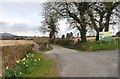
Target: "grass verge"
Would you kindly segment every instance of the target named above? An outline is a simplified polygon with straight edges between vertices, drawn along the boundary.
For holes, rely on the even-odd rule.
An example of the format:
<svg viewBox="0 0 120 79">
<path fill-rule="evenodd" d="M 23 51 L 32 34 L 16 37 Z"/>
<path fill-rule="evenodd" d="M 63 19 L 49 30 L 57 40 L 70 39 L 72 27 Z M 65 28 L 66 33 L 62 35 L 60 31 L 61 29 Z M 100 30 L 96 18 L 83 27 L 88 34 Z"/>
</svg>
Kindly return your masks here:
<svg viewBox="0 0 120 79">
<path fill-rule="evenodd" d="M 48 56 L 44 54 L 40 53 L 32 52 L 34 53 L 28 53 L 25 59 L 24 57 L 22 60 L 15 61 L 18 63 L 16 67 L 14 68 L 16 69 L 8 68 L 7 69 L 7 70 L 4 75 L 3 77 L 5 78 L 6 77 L 13 77 L 11 78 L 18 77 L 57 77 L 59 75 L 57 69 L 56 64 L 52 59 L 48 58 Z"/>
<path fill-rule="evenodd" d="M 66 48 L 73 49 L 80 51 L 95 51 L 108 50 L 114 50 L 119 48 L 119 46 L 118 46 L 120 42 L 120 41 L 116 40 L 112 40 L 110 41 L 106 41 L 108 42 L 102 41 L 96 41 L 98 42 L 94 41 L 91 42 L 89 41 L 85 43 L 83 43 L 76 45 L 65 45 L 67 44 L 59 45 Z"/>
</svg>

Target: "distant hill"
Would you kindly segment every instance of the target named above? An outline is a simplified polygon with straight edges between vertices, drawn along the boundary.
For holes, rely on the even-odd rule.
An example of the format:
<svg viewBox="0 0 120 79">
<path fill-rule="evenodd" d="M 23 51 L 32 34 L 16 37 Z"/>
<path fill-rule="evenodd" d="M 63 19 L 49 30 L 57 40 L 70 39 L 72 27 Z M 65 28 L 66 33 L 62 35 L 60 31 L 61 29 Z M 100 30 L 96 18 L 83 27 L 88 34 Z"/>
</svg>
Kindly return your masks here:
<svg viewBox="0 0 120 79">
<path fill-rule="evenodd" d="M 17 36 L 10 33 L 0 33 L 0 39 L 15 39 L 13 38 Z"/>
<path fill-rule="evenodd" d="M 0 33 L 0 36 L 5 37 L 12 37 L 17 36 L 10 33 Z"/>
<path fill-rule="evenodd" d="M 0 40 L 24 40 L 22 39 L 26 40 L 24 39 L 31 40 L 33 39 L 33 37 L 27 36 L 19 36 L 9 33 L 0 33 Z"/>
</svg>

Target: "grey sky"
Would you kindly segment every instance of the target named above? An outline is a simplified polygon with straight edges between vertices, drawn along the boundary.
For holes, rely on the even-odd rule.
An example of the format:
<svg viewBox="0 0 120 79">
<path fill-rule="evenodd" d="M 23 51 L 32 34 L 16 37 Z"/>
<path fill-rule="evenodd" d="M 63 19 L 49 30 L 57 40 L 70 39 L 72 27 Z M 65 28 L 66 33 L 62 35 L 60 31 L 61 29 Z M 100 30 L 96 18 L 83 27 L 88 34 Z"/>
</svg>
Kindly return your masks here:
<svg viewBox="0 0 120 79">
<path fill-rule="evenodd" d="M 8 24 L 2 24 L 2 26 L 1 25 L 0 27 L 2 27 L 1 31 L 2 32 L 7 32 L 14 33 L 14 32 L 20 35 L 19 33 L 22 32 L 27 32 L 31 31 L 32 32 L 28 35 L 34 34 L 33 33 L 38 30 L 38 28 L 40 25 L 40 21 L 42 20 L 41 16 L 38 15 L 40 15 L 42 10 L 41 5 L 41 3 L 25 2 L 3 2 L 5 3 L 0 3 L 0 21 L 2 21 Z"/>
<path fill-rule="evenodd" d="M 39 36 L 43 36 L 43 34 L 38 31 L 40 30 L 38 30 L 41 24 L 42 19 L 43 21 L 42 14 L 42 2 L 1 2 L 0 5 L 0 20 L 1 22 L 5 22 L 5 24 L 0 24 L 0 32 L 7 32 L 12 33 L 17 35 L 34 36 L 35 34 Z M 64 21 L 60 21 L 60 27 L 61 25 L 60 30 L 61 30 L 58 35 L 60 35 L 60 36 L 66 32 L 65 28 L 66 25 Z"/>
</svg>

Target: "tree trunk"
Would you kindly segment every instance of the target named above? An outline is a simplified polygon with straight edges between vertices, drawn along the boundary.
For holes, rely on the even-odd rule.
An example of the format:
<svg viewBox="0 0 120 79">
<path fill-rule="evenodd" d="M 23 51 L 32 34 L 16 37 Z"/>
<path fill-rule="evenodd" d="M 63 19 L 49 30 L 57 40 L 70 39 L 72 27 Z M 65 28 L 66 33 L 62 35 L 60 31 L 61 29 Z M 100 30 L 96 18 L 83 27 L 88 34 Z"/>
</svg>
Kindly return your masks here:
<svg viewBox="0 0 120 79">
<path fill-rule="evenodd" d="M 103 28 L 99 28 L 99 30 L 97 32 L 96 37 L 96 41 L 99 41 L 99 33 L 102 32 L 104 27 Z"/>
<path fill-rule="evenodd" d="M 53 43 L 55 38 L 55 33 L 54 32 L 50 32 L 49 41 L 51 43 Z"/>
<path fill-rule="evenodd" d="M 105 26 L 105 32 L 108 32 L 109 30 L 109 24 Z"/>
<path fill-rule="evenodd" d="M 109 31 L 109 26 L 110 16 L 107 16 L 105 26 L 105 32 Z"/>
<path fill-rule="evenodd" d="M 82 28 L 80 31 L 81 37 L 81 42 L 86 42 L 87 41 L 86 38 L 86 28 Z"/>
<path fill-rule="evenodd" d="M 99 32 L 97 32 L 96 37 L 96 41 L 99 41 Z"/>
<path fill-rule="evenodd" d="M 111 15 L 112 10 L 110 8 L 107 12 L 106 20 L 105 25 L 105 32 L 109 31 L 109 23 Z"/>
</svg>

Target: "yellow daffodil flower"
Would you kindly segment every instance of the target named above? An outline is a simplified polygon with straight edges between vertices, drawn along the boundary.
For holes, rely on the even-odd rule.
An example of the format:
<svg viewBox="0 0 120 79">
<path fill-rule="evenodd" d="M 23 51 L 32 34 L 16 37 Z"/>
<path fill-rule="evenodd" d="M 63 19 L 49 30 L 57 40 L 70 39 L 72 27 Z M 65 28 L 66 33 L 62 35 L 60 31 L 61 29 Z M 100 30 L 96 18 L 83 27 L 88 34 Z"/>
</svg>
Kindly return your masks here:
<svg viewBox="0 0 120 79">
<path fill-rule="evenodd" d="M 36 60 L 37 59 L 33 60 L 36 61 Z"/>
<path fill-rule="evenodd" d="M 17 60 L 16 63 L 19 63 L 20 61 L 21 60 Z"/>
<path fill-rule="evenodd" d="M 22 74 L 22 72 L 19 73 Z"/>
<path fill-rule="evenodd" d="M 8 69 L 8 67 L 5 68 Z"/>
<path fill-rule="evenodd" d="M 0 72 L 0 77 L 2 77 L 2 74 Z"/>
<path fill-rule="evenodd" d="M 33 54 L 32 57 L 34 56 Z"/>
<path fill-rule="evenodd" d="M 27 54 L 27 59 L 29 57 Z"/>
<path fill-rule="evenodd" d="M 25 64 L 25 62 L 22 63 Z"/>
<path fill-rule="evenodd" d="M 22 61 L 26 60 L 26 58 L 23 58 Z"/>
</svg>

